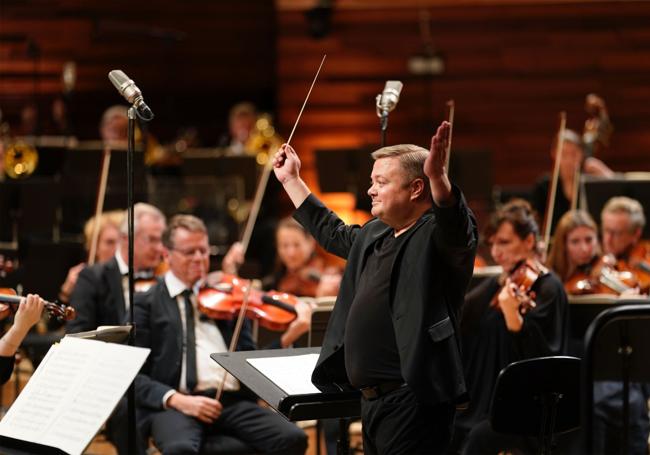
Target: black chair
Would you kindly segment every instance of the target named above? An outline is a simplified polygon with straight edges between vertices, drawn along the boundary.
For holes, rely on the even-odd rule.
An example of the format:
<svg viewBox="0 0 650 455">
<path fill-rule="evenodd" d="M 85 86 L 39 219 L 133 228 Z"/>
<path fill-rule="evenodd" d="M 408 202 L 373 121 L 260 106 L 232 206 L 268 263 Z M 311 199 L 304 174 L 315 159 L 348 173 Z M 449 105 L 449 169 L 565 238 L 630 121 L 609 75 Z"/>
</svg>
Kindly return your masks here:
<svg viewBox="0 0 650 455">
<path fill-rule="evenodd" d="M 497 432 L 538 438 L 540 454 L 550 454 L 554 435 L 576 430 L 580 424 L 580 409 L 579 405 L 580 389 L 580 359 L 573 357 L 555 356 L 553 357 L 533 358 L 512 363 L 502 370 L 498 377 L 491 403 L 490 418 L 492 429 Z"/>
<path fill-rule="evenodd" d="M 647 299 L 640 298 L 627 304 L 608 309 L 599 314 L 589 326 L 585 335 L 585 354 L 583 363 L 582 414 L 584 425 L 584 453 L 592 453 L 594 442 L 593 434 L 594 420 L 594 381 L 622 381 L 622 418 L 621 453 L 628 453 L 630 422 L 630 383 L 650 383 L 650 364 L 647 360 L 650 356 L 650 306 Z"/>
</svg>

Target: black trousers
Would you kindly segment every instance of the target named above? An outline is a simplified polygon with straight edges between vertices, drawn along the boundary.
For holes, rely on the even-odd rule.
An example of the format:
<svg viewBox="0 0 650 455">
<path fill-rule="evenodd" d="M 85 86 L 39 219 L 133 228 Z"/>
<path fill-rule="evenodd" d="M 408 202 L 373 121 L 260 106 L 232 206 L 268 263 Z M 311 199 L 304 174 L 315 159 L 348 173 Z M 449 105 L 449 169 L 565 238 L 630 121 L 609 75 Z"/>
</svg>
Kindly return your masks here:
<svg viewBox="0 0 650 455">
<path fill-rule="evenodd" d="M 307 446 L 307 439 L 303 430 L 271 410 L 259 407 L 255 402 L 247 400 L 222 400 L 224 406 L 221 416 L 211 425 L 205 424 L 194 418 L 172 409 L 167 409 L 149 416 L 144 426 L 143 434 L 148 434 L 148 428 L 158 449 L 165 455 L 199 454 L 205 436 L 221 433 L 227 434 L 243 441 L 260 453 L 277 454 L 304 454 Z"/>
<path fill-rule="evenodd" d="M 363 432 L 364 453 L 368 455 L 379 454 L 383 455 L 396 454 L 443 454 L 450 441 L 456 407 L 450 404 L 428 405 L 418 402 L 415 396 L 408 386 L 403 386 L 375 400 L 370 401 L 362 398 L 361 408 Z"/>
</svg>

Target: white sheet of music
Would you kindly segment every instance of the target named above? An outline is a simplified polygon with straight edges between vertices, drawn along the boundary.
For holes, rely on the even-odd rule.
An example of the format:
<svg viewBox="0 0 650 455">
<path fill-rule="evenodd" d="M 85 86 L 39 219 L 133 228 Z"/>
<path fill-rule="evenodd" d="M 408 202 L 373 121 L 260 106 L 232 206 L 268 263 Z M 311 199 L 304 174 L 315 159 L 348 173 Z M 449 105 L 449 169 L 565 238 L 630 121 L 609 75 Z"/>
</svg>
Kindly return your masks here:
<svg viewBox="0 0 650 455">
<path fill-rule="evenodd" d="M 305 354 L 305 355 L 259 358 L 249 358 L 245 360 L 289 395 L 316 393 L 321 393 L 311 382 L 311 375 L 314 369 L 319 356 L 318 354 Z"/>
<path fill-rule="evenodd" d="M 150 349 L 76 338 L 65 337 L 58 344 L 51 347 L 46 356 L 0 423 L 0 435 L 57 448 L 72 455 L 81 454 L 111 413 L 148 356 Z"/>
</svg>

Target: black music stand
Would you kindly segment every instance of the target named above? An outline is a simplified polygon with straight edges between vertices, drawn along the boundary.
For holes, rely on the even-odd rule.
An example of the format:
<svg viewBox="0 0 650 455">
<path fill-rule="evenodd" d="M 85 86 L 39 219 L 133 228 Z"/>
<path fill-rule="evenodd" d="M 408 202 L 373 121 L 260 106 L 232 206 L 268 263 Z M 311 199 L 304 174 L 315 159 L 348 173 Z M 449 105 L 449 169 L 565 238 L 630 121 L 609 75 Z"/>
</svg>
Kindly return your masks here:
<svg viewBox="0 0 650 455">
<path fill-rule="evenodd" d="M 332 393 L 314 393 L 289 395 L 245 360 L 249 358 L 267 358 L 292 356 L 319 353 L 320 347 L 275 350 L 261 350 L 211 354 L 211 358 L 225 369 L 286 418 L 291 421 L 333 418 L 360 417 L 360 393 L 356 391 Z M 347 432 L 342 432 L 339 447 L 339 454 L 343 453 L 342 447 L 349 447 Z"/>
<path fill-rule="evenodd" d="M 641 300 L 603 311 L 590 325 L 585 336 L 585 355 L 583 360 L 582 383 L 583 381 L 582 420 L 584 427 L 584 445 L 585 453 L 593 453 L 594 380 L 610 380 L 623 382 L 623 442 L 622 453 L 627 453 L 629 430 L 629 390 L 630 382 L 650 382 L 650 331 L 650 306 L 646 301 Z M 599 368 L 595 368 L 596 363 Z"/>
</svg>

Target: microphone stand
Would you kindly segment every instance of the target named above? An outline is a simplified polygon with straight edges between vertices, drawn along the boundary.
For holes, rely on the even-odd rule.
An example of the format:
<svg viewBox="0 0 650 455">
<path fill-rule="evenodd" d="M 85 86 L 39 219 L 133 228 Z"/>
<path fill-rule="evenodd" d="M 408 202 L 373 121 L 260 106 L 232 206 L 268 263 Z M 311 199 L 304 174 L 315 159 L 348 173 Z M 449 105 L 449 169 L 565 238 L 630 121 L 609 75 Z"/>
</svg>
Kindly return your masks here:
<svg viewBox="0 0 650 455">
<path fill-rule="evenodd" d="M 132 105 L 128 110 L 127 171 L 127 205 L 128 241 L 128 290 L 129 312 L 129 321 L 131 325 L 131 329 L 129 333 L 128 346 L 134 346 L 135 344 L 134 302 L 133 298 L 135 290 L 134 287 L 134 275 L 133 271 L 134 263 L 134 206 L 133 195 L 135 135 L 135 129 L 136 109 Z M 133 380 L 127 392 L 128 447 L 129 453 L 133 454 L 138 453 L 136 443 L 136 424 L 135 401 L 135 385 Z"/>
<path fill-rule="evenodd" d="M 388 124 L 388 118 L 389 110 L 382 106 L 381 102 L 382 98 L 382 94 L 378 94 L 376 98 L 376 111 L 377 115 L 380 119 L 380 147 L 384 147 L 386 144 L 386 132 Z"/>
</svg>

